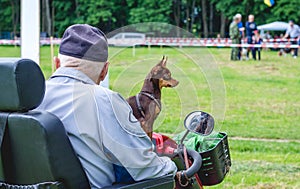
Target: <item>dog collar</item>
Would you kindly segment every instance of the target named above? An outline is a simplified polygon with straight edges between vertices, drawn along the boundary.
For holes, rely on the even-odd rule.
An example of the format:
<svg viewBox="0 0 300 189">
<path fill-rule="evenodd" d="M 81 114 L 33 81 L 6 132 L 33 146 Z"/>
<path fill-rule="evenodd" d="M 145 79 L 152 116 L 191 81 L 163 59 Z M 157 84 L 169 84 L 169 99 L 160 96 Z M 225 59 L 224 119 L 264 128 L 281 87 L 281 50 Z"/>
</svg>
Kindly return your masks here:
<svg viewBox="0 0 300 189">
<path fill-rule="evenodd" d="M 139 93 L 135 96 L 137 105 L 137 107 L 142 116 L 145 118 L 145 114 L 142 106 L 141 105 L 139 98 L 140 95 L 144 95 L 148 97 L 149 98 L 154 101 L 161 111 L 161 104 L 152 94 L 144 92 L 141 92 Z"/>
</svg>

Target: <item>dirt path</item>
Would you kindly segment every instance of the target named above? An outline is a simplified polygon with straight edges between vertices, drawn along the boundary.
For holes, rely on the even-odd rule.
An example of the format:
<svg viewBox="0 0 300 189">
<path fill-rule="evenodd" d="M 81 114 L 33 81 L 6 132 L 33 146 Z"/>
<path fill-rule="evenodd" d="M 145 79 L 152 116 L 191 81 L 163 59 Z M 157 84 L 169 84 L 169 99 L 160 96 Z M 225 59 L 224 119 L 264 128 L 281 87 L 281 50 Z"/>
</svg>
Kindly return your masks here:
<svg viewBox="0 0 300 189">
<path fill-rule="evenodd" d="M 300 143 L 300 140 L 294 139 L 274 139 L 258 138 L 253 138 L 237 137 L 229 137 L 230 140 L 236 140 L 251 141 L 255 141 L 270 142 L 277 142 L 282 143 L 295 142 Z"/>
</svg>

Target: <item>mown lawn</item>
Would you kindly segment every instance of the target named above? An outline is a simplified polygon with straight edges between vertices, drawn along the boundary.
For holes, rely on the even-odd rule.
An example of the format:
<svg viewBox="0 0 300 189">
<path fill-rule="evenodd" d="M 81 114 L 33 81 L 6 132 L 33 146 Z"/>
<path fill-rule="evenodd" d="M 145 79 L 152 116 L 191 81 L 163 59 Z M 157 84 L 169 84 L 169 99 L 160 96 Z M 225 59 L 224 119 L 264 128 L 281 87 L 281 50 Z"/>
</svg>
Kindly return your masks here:
<svg viewBox="0 0 300 189">
<path fill-rule="evenodd" d="M 289 56 L 285 57 L 278 57 L 276 52 L 263 50 L 262 61 L 241 61 L 235 62 L 229 61 L 230 49 L 214 48 L 167 48 L 153 47 L 149 48 L 110 48 L 110 87 L 114 90 L 119 92 L 126 97 L 137 93 L 141 87 L 144 78 L 153 66 L 165 55 L 169 56 L 168 66 L 173 73 L 173 77 L 180 81 L 179 85 L 172 89 L 163 89 L 162 99 L 163 109 L 155 124 L 155 131 L 173 134 L 183 130 L 183 121 L 186 114 L 190 111 L 200 109 L 211 113 L 216 119 L 216 130 L 228 132 L 229 137 L 241 137 L 275 139 L 300 140 L 300 58 L 294 59 Z M 229 141 L 233 166 L 230 173 L 223 183 L 213 188 L 300 188 L 300 142 L 274 142 L 231 140 Z M 41 47 L 41 66 L 46 78 L 51 74 L 51 60 L 49 47 Z M 20 49 L 16 47 L 0 47 L 0 57 L 20 56 Z M 55 46 L 55 52 L 59 49 Z"/>
</svg>

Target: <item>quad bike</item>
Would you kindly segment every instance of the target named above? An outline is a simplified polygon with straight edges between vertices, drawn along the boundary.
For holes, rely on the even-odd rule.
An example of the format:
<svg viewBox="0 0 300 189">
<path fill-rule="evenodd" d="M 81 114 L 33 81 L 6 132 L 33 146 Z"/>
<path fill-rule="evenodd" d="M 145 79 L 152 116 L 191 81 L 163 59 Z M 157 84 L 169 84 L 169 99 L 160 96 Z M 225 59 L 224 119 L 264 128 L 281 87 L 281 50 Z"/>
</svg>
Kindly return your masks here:
<svg viewBox="0 0 300 189">
<path fill-rule="evenodd" d="M 0 167 L 0 188 L 17 189 L 49 188 L 84 189 L 90 188 L 89 183 L 81 164 L 74 151 L 68 138 L 61 121 L 55 116 L 47 112 L 31 110 L 39 105 L 43 98 L 45 90 L 45 82 L 44 77 L 38 65 L 30 59 L 9 59 L 0 59 L 0 142 L 1 146 Z M 194 132 L 200 135 L 208 135 L 213 129 L 214 122 L 212 117 L 204 112 L 196 111 L 188 115 L 185 120 L 185 127 L 188 129 L 179 144 L 166 136 L 158 134 L 154 134 L 153 141 L 156 145 L 156 152 L 160 155 L 166 155 L 172 158 L 178 167 L 178 172 L 175 179 L 172 175 L 166 175 L 159 178 L 146 180 L 126 185 L 115 185 L 105 188 L 160 189 L 170 189 L 174 188 L 176 182 L 176 188 L 200 188 L 204 185 L 213 185 L 221 182 L 228 171 L 231 164 L 226 133 L 220 133 L 223 137 L 218 141 L 214 147 L 204 152 L 198 152 L 192 149 L 187 149 L 184 144 L 184 140 L 190 131 Z"/>
</svg>

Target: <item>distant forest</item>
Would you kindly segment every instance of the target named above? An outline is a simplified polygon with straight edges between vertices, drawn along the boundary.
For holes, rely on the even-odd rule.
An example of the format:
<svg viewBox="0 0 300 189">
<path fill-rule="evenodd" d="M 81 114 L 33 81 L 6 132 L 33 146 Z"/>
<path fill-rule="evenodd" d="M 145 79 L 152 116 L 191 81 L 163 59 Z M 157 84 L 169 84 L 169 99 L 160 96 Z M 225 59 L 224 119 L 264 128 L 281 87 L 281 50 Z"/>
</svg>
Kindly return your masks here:
<svg viewBox="0 0 300 189">
<path fill-rule="evenodd" d="M 46 35 L 60 37 L 65 29 L 70 25 L 76 23 L 86 23 L 98 27 L 106 33 L 108 33 L 121 27 L 132 24 L 147 22 L 161 22 L 171 24 L 179 27 L 190 32 L 199 37 L 215 37 L 219 34 L 223 37 L 225 36 L 233 16 L 237 13 L 242 14 L 244 23 L 247 19 L 247 15 L 252 14 L 256 16 L 255 20 L 257 24 L 262 24 L 274 21 L 283 21 L 287 22 L 292 19 L 299 24 L 300 20 L 300 0 L 275 0 L 275 6 L 269 7 L 261 0 L 40 0 L 40 8 L 41 16 L 40 21 L 41 31 Z M 0 33 L 9 33 L 11 37 L 19 35 L 20 31 L 20 0 L 0 0 Z M 158 36 L 163 36 L 164 30 L 159 30 L 151 35 Z"/>
</svg>

